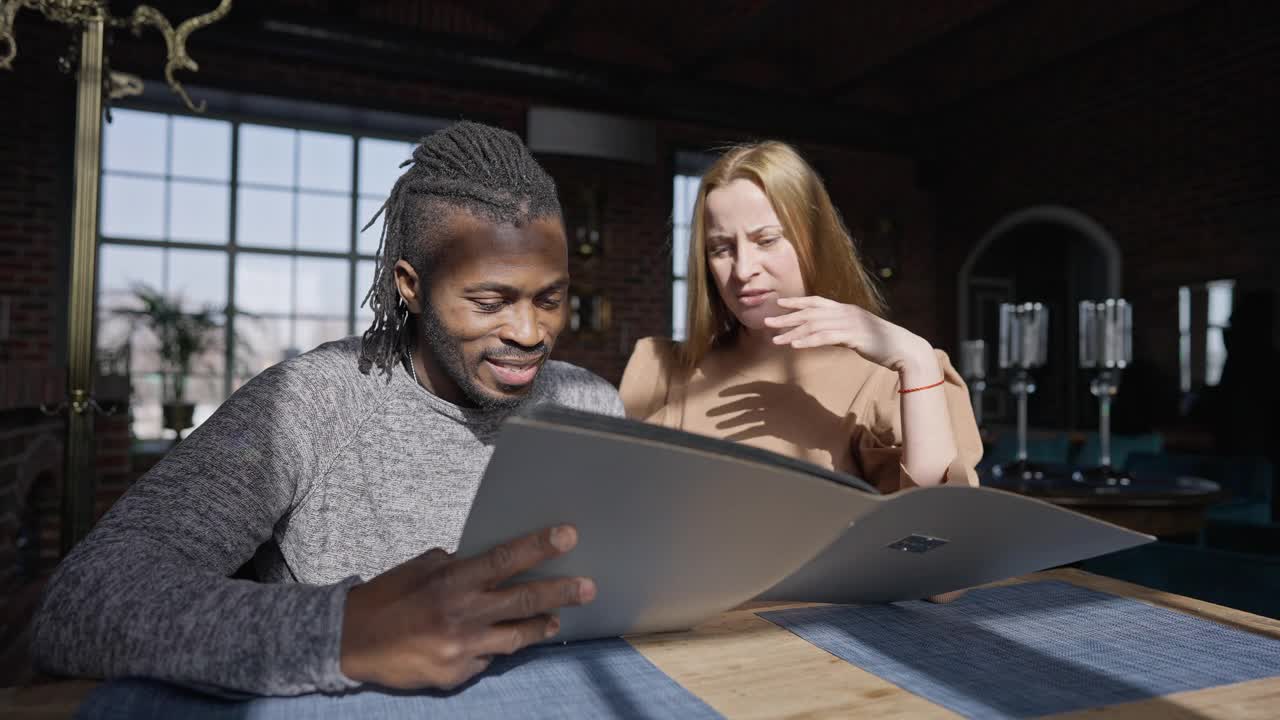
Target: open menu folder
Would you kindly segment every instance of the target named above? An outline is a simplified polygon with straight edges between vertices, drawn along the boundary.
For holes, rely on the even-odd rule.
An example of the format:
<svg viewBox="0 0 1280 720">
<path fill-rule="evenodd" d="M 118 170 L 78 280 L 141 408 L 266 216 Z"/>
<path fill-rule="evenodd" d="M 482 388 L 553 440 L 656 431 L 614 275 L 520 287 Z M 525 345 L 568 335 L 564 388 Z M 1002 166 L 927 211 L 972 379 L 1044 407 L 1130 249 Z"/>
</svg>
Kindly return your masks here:
<svg viewBox="0 0 1280 720">
<path fill-rule="evenodd" d="M 1155 539 L 1042 501 L 991 488 L 940 486 L 882 494 L 860 479 L 749 446 L 637 422 L 542 405 L 506 420 L 464 528 L 457 555 L 471 557 L 498 544 L 561 522 L 575 525 L 580 535 L 576 549 L 515 580 L 584 575 L 594 579 L 599 590 L 593 604 L 560 610 L 560 641 L 686 629 L 754 598 L 841 603 L 875 603 L 914 599 L 994 581 L 1141 545 Z"/>
</svg>

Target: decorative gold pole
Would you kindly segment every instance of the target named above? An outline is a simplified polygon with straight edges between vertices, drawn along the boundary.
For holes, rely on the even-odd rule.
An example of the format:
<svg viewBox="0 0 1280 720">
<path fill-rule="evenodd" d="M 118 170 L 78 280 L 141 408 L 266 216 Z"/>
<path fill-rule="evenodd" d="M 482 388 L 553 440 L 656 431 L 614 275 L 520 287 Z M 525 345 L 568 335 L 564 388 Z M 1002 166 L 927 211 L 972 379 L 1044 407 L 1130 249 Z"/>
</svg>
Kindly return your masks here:
<svg viewBox="0 0 1280 720">
<path fill-rule="evenodd" d="M 88 532 L 94 521 L 95 478 L 94 473 L 94 410 L 91 406 L 92 348 L 100 157 L 102 125 L 104 18 L 100 16 L 85 20 L 81 42 L 75 147 L 71 282 L 69 303 L 68 374 L 69 412 L 62 514 L 61 549 L 64 557 Z"/>
<path fill-rule="evenodd" d="M 94 375 L 93 340 L 99 180 L 104 90 L 112 100 L 141 93 L 141 80 L 135 76 L 112 72 L 104 85 L 104 42 L 106 26 L 131 29 L 135 35 L 150 26 L 161 32 L 168 52 L 163 74 L 172 91 L 194 112 L 203 112 L 204 104 L 195 105 L 175 76 L 176 71 L 198 71 L 198 64 L 186 51 L 186 41 L 193 32 L 216 22 L 229 14 L 233 0 L 220 0 L 215 10 L 186 19 L 175 29 L 161 12 L 143 4 L 136 7 L 129 18 L 111 18 L 106 0 L 0 0 L 0 70 L 10 70 L 18 50 L 14 26 L 18 9 L 39 10 L 47 19 L 81 28 L 81 41 L 74 165 L 73 234 L 68 319 L 68 398 L 54 409 L 41 407 L 50 416 L 68 411 L 68 421 L 62 505 L 61 551 L 64 557 L 88 532 L 94 522 L 96 491 L 94 460 L 94 415 L 102 410 L 93 398 L 91 387 Z"/>
</svg>

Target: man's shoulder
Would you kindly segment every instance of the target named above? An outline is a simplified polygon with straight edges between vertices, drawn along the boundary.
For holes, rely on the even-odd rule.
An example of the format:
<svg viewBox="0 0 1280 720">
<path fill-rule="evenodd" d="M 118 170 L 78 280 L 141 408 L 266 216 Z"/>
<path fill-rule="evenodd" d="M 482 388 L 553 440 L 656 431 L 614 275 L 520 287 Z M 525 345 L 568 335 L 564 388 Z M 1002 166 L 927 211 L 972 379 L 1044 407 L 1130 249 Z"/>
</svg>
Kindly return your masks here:
<svg viewBox="0 0 1280 720">
<path fill-rule="evenodd" d="M 285 360 L 270 368 L 265 373 L 276 373 L 293 380 L 337 380 L 341 378 L 349 378 L 354 382 L 359 382 L 358 378 L 371 377 L 376 373 L 376 369 L 367 375 L 359 372 L 359 361 L 361 342 L 359 337 L 352 336 L 324 343 L 308 351 Z"/>
<path fill-rule="evenodd" d="M 343 338 L 325 342 L 308 351 L 297 356 L 288 362 L 299 362 L 321 366 L 330 366 L 342 370 L 354 372 L 358 371 L 358 363 L 362 346 L 362 339 L 358 336 L 349 336 Z"/>
<path fill-rule="evenodd" d="M 549 360 L 545 365 L 541 374 L 550 387 L 559 388 L 585 388 L 597 391 L 606 391 L 614 390 L 613 386 L 602 377 L 587 369 L 567 362 L 555 360 Z"/>
<path fill-rule="evenodd" d="M 363 374 L 359 368 L 361 341 L 360 337 L 348 337 L 322 344 L 311 350 L 281 362 L 265 370 L 252 379 L 242 390 L 252 393 L 283 391 L 287 394 L 300 394 L 310 396 L 314 399 L 329 398 L 345 406 L 362 405 L 361 399 L 369 399 L 378 393 L 378 389 L 386 385 L 387 378 L 375 367 Z"/>
<path fill-rule="evenodd" d="M 544 386 L 548 399 L 555 403 L 576 409 L 603 414 L 620 416 L 624 413 L 617 389 L 603 378 L 587 369 L 566 362 L 551 360 L 543 368 L 539 380 Z"/>
</svg>

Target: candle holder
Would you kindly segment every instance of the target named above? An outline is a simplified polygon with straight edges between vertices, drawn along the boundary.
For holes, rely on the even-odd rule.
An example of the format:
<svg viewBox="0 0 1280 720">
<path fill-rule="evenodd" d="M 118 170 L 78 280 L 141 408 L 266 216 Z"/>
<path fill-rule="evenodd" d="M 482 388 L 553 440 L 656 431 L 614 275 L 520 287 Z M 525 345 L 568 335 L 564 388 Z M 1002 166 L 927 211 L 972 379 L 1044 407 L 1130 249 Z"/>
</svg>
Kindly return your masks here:
<svg viewBox="0 0 1280 720">
<path fill-rule="evenodd" d="M 1079 368 L 1097 371 L 1090 383 L 1090 393 L 1099 399 L 1099 466 L 1072 471 L 1072 480 L 1095 486 L 1114 487 L 1127 486 L 1132 482 L 1127 473 L 1113 467 L 1111 451 L 1111 409 L 1113 400 L 1118 391 L 1121 373 L 1132 361 L 1132 306 L 1123 299 L 1107 299 L 1101 302 L 1083 301 L 1079 303 Z"/>
<path fill-rule="evenodd" d="M 961 342 L 960 347 L 960 372 L 968 387 L 976 423 L 980 428 L 983 424 L 983 405 L 982 398 L 987 386 L 986 381 L 986 348 L 984 340 L 970 340 Z"/>
<path fill-rule="evenodd" d="M 1027 445 L 1027 398 L 1037 390 L 1030 370 L 1044 366 L 1047 358 L 1049 312 L 1043 304 L 1036 302 L 1019 304 L 1005 303 L 1000 305 L 999 367 L 1003 370 L 1012 373 L 1009 388 L 1017 400 L 1017 453 L 1014 461 L 993 467 L 992 474 L 998 478 L 1010 478 L 1023 481 L 1038 481 L 1044 479 L 1044 469 L 1028 460 Z"/>
</svg>

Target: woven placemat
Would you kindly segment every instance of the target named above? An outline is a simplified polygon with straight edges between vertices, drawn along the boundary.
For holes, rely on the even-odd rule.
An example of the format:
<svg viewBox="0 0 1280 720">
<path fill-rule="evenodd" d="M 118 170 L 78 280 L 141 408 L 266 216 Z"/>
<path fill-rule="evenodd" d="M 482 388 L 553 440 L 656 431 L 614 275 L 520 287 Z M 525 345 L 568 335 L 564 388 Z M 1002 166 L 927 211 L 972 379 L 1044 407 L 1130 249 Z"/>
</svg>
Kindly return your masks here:
<svg viewBox="0 0 1280 720">
<path fill-rule="evenodd" d="M 463 688 L 449 693 L 399 693 L 365 691 L 338 696 L 312 695 L 289 698 L 261 698 L 244 701 L 223 700 L 158 682 L 139 680 L 123 680 L 107 683 L 90 694 L 77 713 L 78 718 L 97 720 L 124 718 L 183 718 L 189 720 L 320 720 L 358 718 L 373 720 L 394 720 L 441 717 L 498 719 L 525 718 L 720 718 L 717 713 L 662 672 L 625 641 L 616 639 L 532 648 L 509 658 L 498 658 L 485 674 Z"/>
<path fill-rule="evenodd" d="M 976 718 L 1025 718 L 1163 696 L 1173 693 L 1280 675 L 1280 641 L 1174 611 L 1058 581 L 1045 581 L 974 590 L 954 603 L 943 605 L 918 601 L 876 606 L 828 606 L 763 612 L 759 615 L 817 646 L 908 691 L 965 716 Z"/>
</svg>

